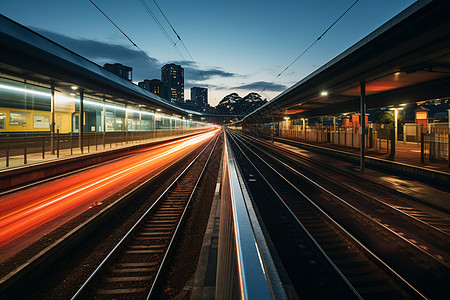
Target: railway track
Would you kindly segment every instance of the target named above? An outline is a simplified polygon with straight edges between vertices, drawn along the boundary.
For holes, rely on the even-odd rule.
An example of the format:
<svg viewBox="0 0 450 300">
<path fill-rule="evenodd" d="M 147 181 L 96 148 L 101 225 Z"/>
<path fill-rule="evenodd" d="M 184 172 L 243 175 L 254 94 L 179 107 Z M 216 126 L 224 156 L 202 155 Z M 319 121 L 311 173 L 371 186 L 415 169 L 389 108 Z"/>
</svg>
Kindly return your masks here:
<svg viewBox="0 0 450 300">
<path fill-rule="evenodd" d="M 178 233 L 192 199 L 196 193 L 196 189 L 203 175 L 211 156 L 215 149 L 219 136 L 216 136 L 203 150 L 169 186 L 126 234 L 89 277 L 71 299 L 92 298 L 100 299 L 123 298 L 130 298 L 137 299 L 148 298 L 158 293 L 161 278 L 177 238 Z"/>
<path fill-rule="evenodd" d="M 397 232 L 376 219 L 356 208 L 347 201 L 348 195 L 361 199 L 363 193 L 354 189 L 345 189 L 345 197 L 340 197 L 336 186 L 331 187 L 329 182 L 323 183 L 323 178 L 305 170 L 299 171 L 298 162 L 287 160 L 278 151 L 276 157 L 260 145 L 256 146 L 247 139 L 243 142 L 243 137 L 233 134 L 233 138 L 239 146 L 235 146 L 236 151 L 240 151 L 252 165 L 252 171 L 247 175 L 255 181 L 264 181 L 263 186 L 269 187 L 285 204 L 287 208 L 321 247 L 327 255 L 363 298 L 421 298 L 427 296 L 438 298 L 445 296 L 445 284 L 448 280 L 448 264 L 437 254 L 419 247 Z M 404 226 L 417 226 L 417 223 L 425 223 L 410 219 Z M 436 235 L 436 227 L 428 230 Z M 445 232 L 437 230 L 444 238 Z M 253 179 L 257 172 L 259 179 Z M 407 218 L 402 211 L 402 218 Z M 249 183 L 251 191 L 252 179 Z M 338 187 L 342 189 L 342 181 Z M 439 243 L 435 248 L 440 248 Z M 439 241 L 445 243 L 445 239 Z"/>
<path fill-rule="evenodd" d="M 345 197 L 346 202 L 362 213 L 384 225 L 421 249 L 448 266 L 450 262 L 450 218 L 448 214 L 426 206 L 416 202 L 408 195 L 365 179 L 327 164 L 313 160 L 305 156 L 250 137 L 246 136 L 263 147 L 267 151 L 276 156 L 280 163 L 287 164 L 294 167 L 303 173 L 307 173 L 309 178 L 313 178 L 317 182 L 325 189 L 339 195 L 353 195 Z"/>
</svg>

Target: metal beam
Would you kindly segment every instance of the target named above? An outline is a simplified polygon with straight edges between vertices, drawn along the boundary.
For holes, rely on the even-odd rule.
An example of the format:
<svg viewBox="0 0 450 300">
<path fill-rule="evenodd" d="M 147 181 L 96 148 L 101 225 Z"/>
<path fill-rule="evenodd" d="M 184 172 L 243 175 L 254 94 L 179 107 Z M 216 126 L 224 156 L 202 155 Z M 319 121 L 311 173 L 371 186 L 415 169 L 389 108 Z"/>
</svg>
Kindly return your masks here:
<svg viewBox="0 0 450 300">
<path fill-rule="evenodd" d="M 79 120 L 79 142 L 80 152 L 83 153 L 83 147 L 84 125 L 84 93 L 82 89 L 80 92 L 80 105 L 79 109 L 80 113 Z"/>
<path fill-rule="evenodd" d="M 365 166 L 365 129 L 366 131 L 365 124 L 365 115 L 366 107 L 365 86 L 365 82 L 361 82 L 360 85 L 360 93 L 361 91 L 360 100 L 360 115 L 361 119 L 360 122 L 360 170 L 364 172 Z"/>
</svg>

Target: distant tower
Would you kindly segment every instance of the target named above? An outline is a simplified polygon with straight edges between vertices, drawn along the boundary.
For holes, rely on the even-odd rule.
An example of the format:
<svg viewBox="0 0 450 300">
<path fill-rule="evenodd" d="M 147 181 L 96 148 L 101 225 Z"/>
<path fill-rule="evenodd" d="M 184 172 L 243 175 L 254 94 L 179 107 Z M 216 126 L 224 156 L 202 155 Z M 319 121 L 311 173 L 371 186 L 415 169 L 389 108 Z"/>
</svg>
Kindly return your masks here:
<svg viewBox="0 0 450 300">
<path fill-rule="evenodd" d="M 161 80 L 157 79 L 153 79 L 151 80 L 145 79 L 145 80 L 138 83 L 138 87 L 139 86 L 163 98 L 167 99 L 167 94 L 166 96 L 164 85 Z"/>
<path fill-rule="evenodd" d="M 191 90 L 191 99 L 194 105 L 197 107 L 198 111 L 202 111 L 204 107 L 207 107 L 208 101 L 208 89 L 206 88 L 196 87 L 192 87 Z"/>
<path fill-rule="evenodd" d="M 184 103 L 184 69 L 180 65 L 172 64 L 167 64 L 161 68 L 161 80 L 166 90 L 167 94 L 167 99 L 172 102 L 177 103 Z"/>
<path fill-rule="evenodd" d="M 120 77 L 125 79 L 131 82 L 132 80 L 132 68 L 127 66 L 125 66 L 119 63 L 112 64 L 106 63 L 105 65 L 104 63 L 104 68 L 109 71 L 119 76 Z"/>
</svg>

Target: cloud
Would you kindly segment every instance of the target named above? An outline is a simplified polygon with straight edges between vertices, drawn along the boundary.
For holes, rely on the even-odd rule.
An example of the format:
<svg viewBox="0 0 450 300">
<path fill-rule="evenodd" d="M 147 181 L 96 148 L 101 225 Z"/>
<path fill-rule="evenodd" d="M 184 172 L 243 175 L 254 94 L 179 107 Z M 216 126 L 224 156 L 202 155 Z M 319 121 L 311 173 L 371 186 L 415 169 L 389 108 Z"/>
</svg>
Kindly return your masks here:
<svg viewBox="0 0 450 300">
<path fill-rule="evenodd" d="M 104 63 L 115 63 L 117 62 L 129 66 L 133 68 L 133 81 L 139 81 L 146 79 L 160 78 L 161 74 L 160 68 L 153 63 L 148 57 L 138 50 L 129 46 L 87 39 L 71 37 L 54 32 L 38 28 L 32 28 L 36 31 L 53 41 L 86 58 L 98 64 L 103 66 Z M 152 57 L 159 65 L 161 64 L 157 59 Z"/>
<path fill-rule="evenodd" d="M 266 91 L 273 91 L 277 92 L 286 90 L 287 86 L 282 84 L 272 83 L 264 81 L 259 81 L 255 82 L 234 87 L 232 89 L 252 90 L 256 91 L 260 91 L 264 89 Z"/>
<path fill-rule="evenodd" d="M 32 28 L 36 31 L 53 41 L 82 56 L 102 66 L 106 63 L 120 63 L 133 68 L 133 81 L 140 81 L 144 79 L 161 79 L 161 69 L 153 63 L 146 55 L 131 46 L 118 44 L 114 43 L 81 38 L 70 37 L 59 33 L 38 28 Z M 173 63 L 184 66 L 185 74 L 185 82 L 187 88 L 203 84 L 203 79 L 207 80 L 216 77 L 228 78 L 235 77 L 242 77 L 244 76 L 225 71 L 218 67 L 212 67 L 198 70 L 194 61 L 182 61 L 160 62 L 158 59 L 151 57 L 158 65 L 162 66 L 168 63 Z"/>
<path fill-rule="evenodd" d="M 191 60 L 190 62 L 173 62 L 182 65 L 185 71 L 185 80 L 187 79 L 190 81 L 202 81 L 203 79 L 207 80 L 213 77 L 231 78 L 234 77 L 242 77 L 239 75 L 234 73 L 223 71 L 220 67 L 216 67 L 205 69 L 197 68 Z"/>
</svg>

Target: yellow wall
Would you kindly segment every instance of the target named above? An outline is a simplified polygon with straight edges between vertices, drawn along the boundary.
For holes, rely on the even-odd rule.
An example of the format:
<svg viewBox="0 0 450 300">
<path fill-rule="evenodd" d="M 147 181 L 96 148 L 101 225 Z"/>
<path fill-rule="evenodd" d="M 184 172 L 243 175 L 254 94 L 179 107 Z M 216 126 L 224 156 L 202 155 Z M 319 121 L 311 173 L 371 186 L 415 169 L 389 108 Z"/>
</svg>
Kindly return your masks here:
<svg viewBox="0 0 450 300">
<path fill-rule="evenodd" d="M 49 111 L 30 110 L 21 109 L 17 108 L 8 108 L 0 107 L 0 113 L 4 114 L 6 119 L 4 120 L 5 128 L 0 130 L 0 132 L 50 132 L 51 114 Z M 60 133 L 67 133 L 71 132 L 72 124 L 72 114 L 67 112 L 68 113 L 60 112 L 55 112 L 55 133 L 56 129 L 60 129 Z M 10 125 L 11 119 L 11 112 L 15 112 L 22 113 L 26 114 L 26 124 L 16 125 Z M 48 124 L 45 128 L 35 128 L 38 127 L 42 127 Z M 36 125 L 40 123 L 43 125 Z M 44 123 L 38 121 L 40 120 Z"/>
</svg>

